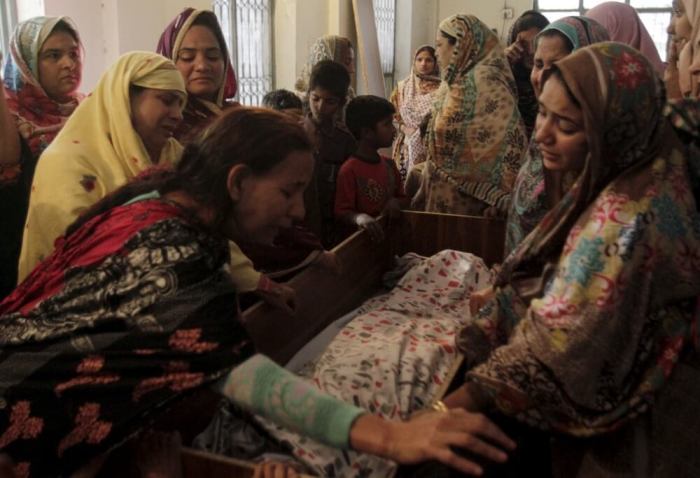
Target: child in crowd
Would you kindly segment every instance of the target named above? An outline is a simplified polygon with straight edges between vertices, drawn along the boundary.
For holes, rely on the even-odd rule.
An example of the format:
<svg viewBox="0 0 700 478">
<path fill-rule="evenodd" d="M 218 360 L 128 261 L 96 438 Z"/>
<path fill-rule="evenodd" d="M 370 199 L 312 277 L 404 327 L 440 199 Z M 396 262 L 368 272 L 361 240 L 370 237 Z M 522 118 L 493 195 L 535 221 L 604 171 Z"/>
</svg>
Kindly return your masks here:
<svg viewBox="0 0 700 478">
<path fill-rule="evenodd" d="M 394 106 L 388 100 L 375 96 L 368 95 L 354 98 L 348 105 L 346 112 L 346 125 L 358 141 L 358 146 L 354 154 L 341 167 L 338 175 L 336 196 L 334 212 L 337 219 L 344 225 L 366 229 L 374 240 L 381 240 L 384 234 L 380 223 L 375 219 L 382 214 L 392 219 L 397 217 L 406 199 L 400 175 L 394 161 L 379 154 L 378 149 L 391 146 L 396 132 L 393 124 Z"/>
<path fill-rule="evenodd" d="M 350 83 L 350 77 L 346 68 L 338 63 L 327 60 L 316 64 L 311 73 L 309 84 L 308 107 L 309 111 L 304 119 L 304 127 L 311 137 L 314 146 L 315 164 L 313 184 L 307 189 L 306 201 L 307 209 L 307 222 L 321 238 L 326 247 L 332 247 L 337 241 L 334 217 L 334 206 L 337 176 L 341 166 L 350 155 L 354 153 L 356 146 L 355 140 L 343 124 L 336 120 L 336 112 L 343 108 Z"/>
<path fill-rule="evenodd" d="M 262 98 L 262 106 L 268 108 L 280 111 L 284 113 L 292 115 L 294 117 L 303 118 L 302 107 L 302 100 L 294 93 L 285 89 L 278 89 L 269 92 Z"/>
</svg>

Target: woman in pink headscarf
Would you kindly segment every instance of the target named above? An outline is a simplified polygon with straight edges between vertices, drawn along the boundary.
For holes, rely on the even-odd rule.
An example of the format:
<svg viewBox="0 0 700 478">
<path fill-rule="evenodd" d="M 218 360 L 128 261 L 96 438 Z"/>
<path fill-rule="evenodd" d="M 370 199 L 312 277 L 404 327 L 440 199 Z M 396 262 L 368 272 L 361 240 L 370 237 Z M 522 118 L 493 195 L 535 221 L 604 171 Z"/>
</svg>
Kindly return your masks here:
<svg viewBox="0 0 700 478">
<path fill-rule="evenodd" d="M 638 15 L 635 9 L 627 4 L 612 1 L 603 3 L 591 9 L 586 13 L 586 17 L 595 20 L 605 27 L 610 36 L 610 40 L 626 44 L 640 51 L 650 62 L 659 75 L 663 75 L 665 66 L 651 37 Z"/>
<path fill-rule="evenodd" d="M 185 81 L 188 94 L 188 99 L 183 115 L 183 120 L 174 135 L 183 146 L 190 142 L 193 138 L 228 107 L 237 104 L 234 99 L 237 91 L 237 84 L 235 74 L 221 28 L 215 14 L 211 11 L 186 8 L 171 22 L 161 35 L 157 48 L 158 53 L 172 60 L 180 71 Z"/>
</svg>

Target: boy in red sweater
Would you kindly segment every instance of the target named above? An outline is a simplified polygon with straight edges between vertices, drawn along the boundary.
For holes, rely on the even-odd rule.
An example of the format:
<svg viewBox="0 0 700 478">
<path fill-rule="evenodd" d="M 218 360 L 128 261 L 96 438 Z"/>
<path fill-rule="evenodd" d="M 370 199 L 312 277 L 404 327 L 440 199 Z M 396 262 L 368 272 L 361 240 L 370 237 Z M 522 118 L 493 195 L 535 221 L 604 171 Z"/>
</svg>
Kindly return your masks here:
<svg viewBox="0 0 700 478">
<path fill-rule="evenodd" d="M 359 228 L 367 230 L 373 240 L 378 241 L 383 239 L 384 233 L 382 226 L 376 219 L 379 215 L 384 215 L 391 219 L 397 218 L 406 198 L 398 169 L 391 159 L 381 156 L 376 150 L 391 146 L 395 135 L 395 129 L 393 124 L 394 106 L 388 101 L 380 97 L 368 95 L 355 97 L 346 107 L 346 125 L 358 142 L 356 152 L 343 164 L 338 173 L 334 213 L 339 222 L 353 229 Z"/>
</svg>

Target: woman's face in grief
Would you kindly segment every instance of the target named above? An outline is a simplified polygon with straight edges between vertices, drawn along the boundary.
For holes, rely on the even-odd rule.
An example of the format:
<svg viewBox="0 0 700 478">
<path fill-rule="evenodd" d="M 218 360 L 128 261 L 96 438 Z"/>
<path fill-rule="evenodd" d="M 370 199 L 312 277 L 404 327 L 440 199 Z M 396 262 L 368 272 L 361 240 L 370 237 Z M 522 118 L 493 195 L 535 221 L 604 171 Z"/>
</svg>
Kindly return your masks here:
<svg viewBox="0 0 700 478">
<path fill-rule="evenodd" d="M 573 102 L 562 81 L 557 75 L 552 75 L 545 83 L 539 98 L 539 109 L 535 126 L 535 140 L 542 155 L 544 168 L 557 171 L 582 171 L 588 150 L 588 146 L 583 123 L 583 115 L 581 109 Z"/>
<path fill-rule="evenodd" d="M 526 69 L 531 70 L 533 66 L 534 59 L 533 61 L 534 44 L 535 38 L 541 29 L 535 27 L 522 31 L 518 33 L 516 40 L 523 49 L 522 64 Z"/>
<path fill-rule="evenodd" d="M 532 85 L 537 96 L 541 95 L 543 74 L 550 69 L 553 63 L 567 56 L 570 52 L 564 39 L 558 33 L 550 36 L 543 36 L 538 39 L 534 55 L 534 62 L 530 77 Z"/>
<path fill-rule="evenodd" d="M 258 175 L 251 174 L 246 165 L 235 165 L 228 175 L 228 190 L 234 204 L 233 211 L 229 219 L 224 225 L 224 234 L 233 240 L 242 238 L 265 244 L 271 244 L 282 228 L 290 228 L 294 222 L 303 220 L 305 214 L 304 203 L 304 192 L 312 177 L 314 161 L 312 153 L 308 151 L 293 151 L 286 158 L 264 174 Z"/>
<path fill-rule="evenodd" d="M 51 98 L 59 102 L 66 102 L 70 100 L 80 85 L 82 72 L 82 63 L 80 46 L 75 38 L 70 33 L 60 30 L 49 35 L 40 50 L 38 57 L 38 79 L 46 94 Z"/>
<path fill-rule="evenodd" d="M 421 75 L 428 75 L 434 72 L 435 68 L 435 59 L 430 51 L 425 50 L 418 53 L 415 58 L 414 63 L 414 67 L 416 72 Z"/>
<path fill-rule="evenodd" d="M 207 27 L 200 25 L 194 25 L 187 32 L 183 40 L 177 55 L 176 66 L 184 78 L 187 90 L 190 95 L 203 98 L 214 102 L 224 79 L 224 71 L 225 67 L 224 54 L 214 33 Z"/>
<path fill-rule="evenodd" d="M 687 13 L 683 1 L 679 1 L 673 3 L 673 14 L 672 18 L 673 32 L 681 48 L 686 42 L 690 40 L 692 31 L 692 27 Z"/>
<path fill-rule="evenodd" d="M 441 71 L 445 71 L 451 59 L 455 46 L 455 45 L 450 43 L 450 41 L 442 32 L 438 31 L 435 48 L 438 64 Z"/>
<path fill-rule="evenodd" d="M 142 140 L 149 154 L 159 154 L 181 120 L 184 101 L 180 92 L 172 90 L 164 90 L 145 88 L 131 94 L 130 100 L 132 124 Z M 151 156 L 152 161 L 156 162 L 159 158 Z"/>
</svg>

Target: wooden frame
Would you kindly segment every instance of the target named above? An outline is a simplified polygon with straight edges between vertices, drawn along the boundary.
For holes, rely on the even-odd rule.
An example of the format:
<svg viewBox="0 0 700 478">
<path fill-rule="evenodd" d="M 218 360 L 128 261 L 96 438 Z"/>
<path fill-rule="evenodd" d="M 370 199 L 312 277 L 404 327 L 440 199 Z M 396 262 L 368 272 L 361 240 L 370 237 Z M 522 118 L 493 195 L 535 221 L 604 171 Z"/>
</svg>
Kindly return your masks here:
<svg viewBox="0 0 700 478">
<path fill-rule="evenodd" d="M 454 249 L 473 253 L 483 258 L 489 265 L 502 259 L 505 234 L 504 222 L 498 219 L 415 212 L 404 212 L 400 221 L 389 229 L 386 241 L 372 244 L 366 232 L 357 232 L 334 249 L 342 265 L 339 275 L 312 265 L 288 282 L 297 292 L 297 313 L 290 316 L 263 303 L 259 303 L 244 313 L 243 318 L 258 350 L 282 364 L 286 363 L 298 350 L 334 320 L 358 306 L 380 288 L 382 275 L 391 265 L 393 256 L 410 252 L 431 255 L 444 249 Z M 184 477 L 231 478 L 252 478 L 252 464 L 184 447 L 182 455 Z"/>
</svg>

